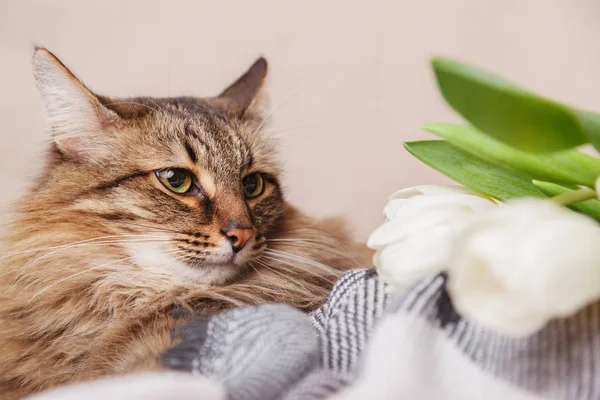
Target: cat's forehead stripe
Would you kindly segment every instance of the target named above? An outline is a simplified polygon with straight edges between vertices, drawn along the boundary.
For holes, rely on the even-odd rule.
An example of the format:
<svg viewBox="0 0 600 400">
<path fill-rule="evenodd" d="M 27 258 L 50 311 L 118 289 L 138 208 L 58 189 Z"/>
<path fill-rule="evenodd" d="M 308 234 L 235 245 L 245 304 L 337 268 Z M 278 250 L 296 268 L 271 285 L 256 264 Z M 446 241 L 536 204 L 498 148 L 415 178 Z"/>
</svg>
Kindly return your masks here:
<svg viewBox="0 0 600 400">
<path fill-rule="evenodd" d="M 233 147 L 236 151 L 236 154 L 238 163 L 243 164 L 247 162 L 247 155 L 249 151 L 246 146 L 246 145 L 241 137 L 233 128 L 227 131 L 229 131 L 232 142 Z"/>
<path fill-rule="evenodd" d="M 209 193 L 209 197 L 213 196 L 216 190 L 216 181 L 220 182 L 220 185 L 236 185 L 243 170 L 248 169 L 252 162 L 251 152 L 245 141 L 238 132 L 235 124 L 225 124 L 209 120 L 208 117 L 201 120 L 191 120 L 186 125 L 184 135 L 180 140 L 183 150 L 190 162 L 203 170 L 199 175 L 203 188 Z M 207 182 L 201 180 L 211 180 Z"/>
<path fill-rule="evenodd" d="M 210 141 L 215 149 L 215 151 L 211 152 L 214 157 L 218 158 L 232 166 L 242 166 L 246 160 L 245 156 L 248 151 L 244 142 L 236 130 L 236 127 L 225 123 L 217 119 L 210 119 L 205 122 L 205 138 Z M 223 159 L 223 157 L 229 157 L 229 159 Z"/>
<path fill-rule="evenodd" d="M 162 115 L 170 115 L 174 122 L 183 121 L 183 129 L 179 131 L 179 140 L 182 150 L 191 163 L 197 165 L 201 164 L 215 173 L 239 174 L 241 168 L 247 168 L 251 165 L 253 160 L 251 148 L 240 133 L 246 127 L 239 125 L 238 121 L 230 119 L 223 113 L 199 99 L 182 97 L 184 98 L 152 99 L 155 105 L 161 105 Z M 169 118 L 164 121 L 172 120 Z"/>
<path fill-rule="evenodd" d="M 197 163 L 198 161 L 198 156 L 192 145 L 190 143 L 188 139 L 186 139 L 188 138 L 184 139 L 184 146 L 188 155 L 193 163 Z"/>
<path fill-rule="evenodd" d="M 187 140 L 189 140 L 189 138 L 193 138 L 200 146 L 204 147 L 205 150 L 209 152 L 214 152 L 214 151 L 203 138 L 201 138 L 199 133 L 198 133 L 196 129 L 192 128 L 192 127 L 189 122 L 185 124 L 185 129 L 184 127 L 185 134 L 184 143 L 185 143 L 191 146 Z"/>
</svg>

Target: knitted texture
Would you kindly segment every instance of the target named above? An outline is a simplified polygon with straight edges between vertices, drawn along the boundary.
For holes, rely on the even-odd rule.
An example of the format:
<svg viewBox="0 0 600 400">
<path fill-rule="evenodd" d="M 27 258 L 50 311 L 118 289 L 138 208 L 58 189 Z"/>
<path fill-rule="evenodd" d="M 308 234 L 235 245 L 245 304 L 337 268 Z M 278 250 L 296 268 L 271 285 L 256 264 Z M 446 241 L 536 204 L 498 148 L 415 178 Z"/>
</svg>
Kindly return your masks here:
<svg viewBox="0 0 600 400">
<path fill-rule="evenodd" d="M 600 398 L 600 321 L 598 304 L 591 305 L 570 318 L 553 321 L 536 334 L 526 338 L 514 339 L 489 331 L 461 318 L 453 308 L 446 290 L 446 276 L 442 274 L 422 280 L 400 296 L 390 296 L 374 270 L 354 270 L 341 277 L 326 303 L 309 316 L 282 304 L 242 308 L 191 322 L 180 331 L 182 342 L 167 352 L 162 359 L 167 367 L 202 374 L 223 384 L 230 399 L 323 399 L 337 393 L 347 399 L 378 393 L 384 398 L 403 395 L 423 399 L 436 398 L 435 386 L 444 387 L 444 398 L 494 398 L 491 391 L 511 398 L 596 399 Z M 388 333 L 376 332 L 385 320 L 395 320 L 387 324 Z M 397 371 L 390 376 L 386 378 L 386 371 Z M 471 372 L 460 375 L 465 368 Z M 411 359 L 411 365 L 401 365 Z"/>
<path fill-rule="evenodd" d="M 170 350 L 163 360 L 170 368 L 198 373 L 218 381 L 228 389 L 229 398 L 233 400 L 268 400 L 278 398 L 311 370 L 319 366 L 319 344 L 312 325 L 303 313 L 285 305 L 266 305 L 259 307 L 241 308 L 217 315 L 209 320 L 192 321 L 179 333 L 183 342 Z"/>
</svg>

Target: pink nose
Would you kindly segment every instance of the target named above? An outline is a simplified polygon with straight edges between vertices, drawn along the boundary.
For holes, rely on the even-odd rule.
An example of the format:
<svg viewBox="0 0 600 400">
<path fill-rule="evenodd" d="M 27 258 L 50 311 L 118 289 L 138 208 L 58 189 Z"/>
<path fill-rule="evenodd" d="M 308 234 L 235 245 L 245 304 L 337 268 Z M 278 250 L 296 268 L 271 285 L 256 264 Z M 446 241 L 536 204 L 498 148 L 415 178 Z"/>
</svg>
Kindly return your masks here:
<svg viewBox="0 0 600 400">
<path fill-rule="evenodd" d="M 233 251 L 236 253 L 243 249 L 246 243 L 253 237 L 255 232 L 253 228 L 232 228 L 225 232 L 225 234 L 231 242 Z"/>
</svg>

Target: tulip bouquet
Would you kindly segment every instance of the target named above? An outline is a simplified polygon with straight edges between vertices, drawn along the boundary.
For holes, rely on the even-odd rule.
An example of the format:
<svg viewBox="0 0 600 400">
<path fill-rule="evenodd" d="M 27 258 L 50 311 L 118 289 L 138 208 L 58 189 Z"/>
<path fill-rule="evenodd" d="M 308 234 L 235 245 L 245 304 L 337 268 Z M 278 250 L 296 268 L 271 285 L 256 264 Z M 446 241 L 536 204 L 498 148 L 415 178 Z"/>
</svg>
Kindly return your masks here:
<svg viewBox="0 0 600 400">
<path fill-rule="evenodd" d="M 574 108 L 536 95 L 487 72 L 446 59 L 434 59 L 432 64 L 439 88 L 447 103 L 466 120 L 468 124 L 429 124 L 422 127 L 443 139 L 405 143 L 405 148 L 414 156 L 463 186 L 420 186 L 398 191 L 392 195 L 384 211 L 386 222 L 369 237 L 368 245 L 377 251 L 373 261 L 392 291 L 399 292 L 424 275 L 445 271 L 448 276 L 448 292 L 458 312 L 486 327 L 513 336 L 528 335 L 543 327 L 550 319 L 570 315 L 587 304 L 600 299 L 600 203 L 596 188 L 600 170 L 600 159 L 576 150 L 579 145 L 590 144 L 600 150 L 600 114 Z"/>
</svg>

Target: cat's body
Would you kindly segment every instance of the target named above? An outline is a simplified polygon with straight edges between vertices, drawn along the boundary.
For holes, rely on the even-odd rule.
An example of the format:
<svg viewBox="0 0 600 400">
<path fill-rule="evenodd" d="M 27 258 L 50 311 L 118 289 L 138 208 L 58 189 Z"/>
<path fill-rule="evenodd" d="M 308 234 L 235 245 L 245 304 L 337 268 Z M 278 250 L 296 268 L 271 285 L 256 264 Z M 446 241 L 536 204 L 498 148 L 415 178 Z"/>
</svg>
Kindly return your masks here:
<svg viewBox="0 0 600 400">
<path fill-rule="evenodd" d="M 106 375 L 159 368 L 159 355 L 171 345 L 174 326 L 191 314 L 212 312 L 243 305 L 271 302 L 287 303 L 304 310 L 314 309 L 325 299 L 339 271 L 367 262 L 369 254 L 350 240 L 342 226 L 335 221 L 313 221 L 284 201 L 271 143 L 260 136 L 263 120 L 253 107 L 267 69 L 263 59 L 218 97 L 205 99 L 186 98 L 113 100 L 92 94 L 51 53 L 39 48 L 34 55 L 34 71 L 49 117 L 54 140 L 44 174 L 18 204 L 15 215 L 7 227 L 6 252 L 0 257 L 0 399 L 13 399 L 60 384 Z"/>
</svg>

